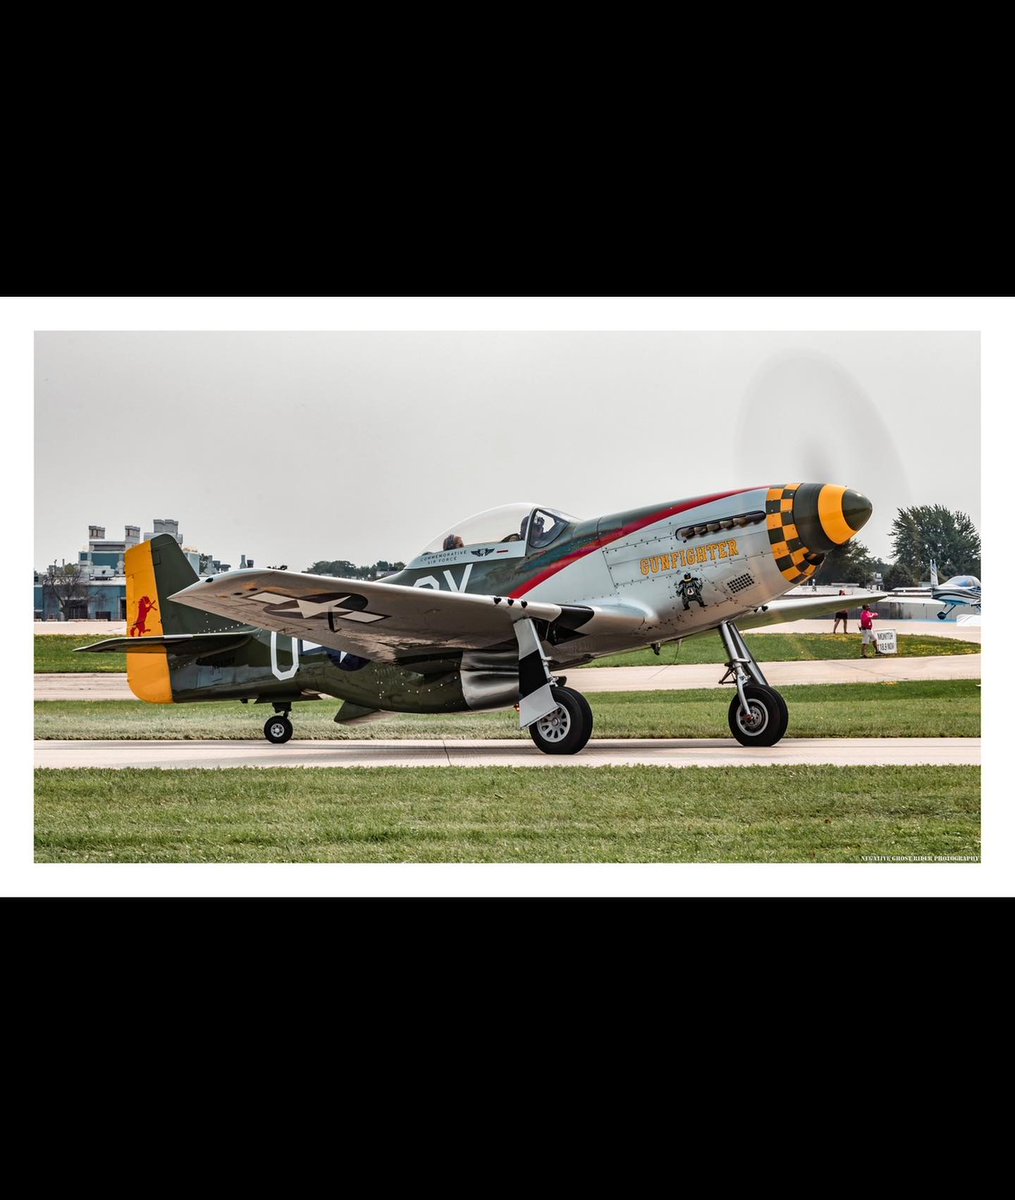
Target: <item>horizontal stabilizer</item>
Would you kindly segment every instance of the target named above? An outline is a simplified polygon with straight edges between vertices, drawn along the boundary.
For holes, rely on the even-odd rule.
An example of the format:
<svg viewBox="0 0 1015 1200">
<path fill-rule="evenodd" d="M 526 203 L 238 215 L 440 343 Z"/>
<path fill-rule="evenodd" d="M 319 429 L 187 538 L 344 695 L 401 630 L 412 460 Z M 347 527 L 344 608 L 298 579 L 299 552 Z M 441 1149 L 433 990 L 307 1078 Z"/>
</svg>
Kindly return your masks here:
<svg viewBox="0 0 1015 1200">
<path fill-rule="evenodd" d="M 78 648 L 74 652 L 107 653 L 150 654 L 163 651 L 178 656 L 203 657 L 218 654 L 240 647 L 248 641 L 252 635 L 249 631 L 240 633 L 231 632 L 215 633 L 163 635 L 115 638 Z"/>
</svg>

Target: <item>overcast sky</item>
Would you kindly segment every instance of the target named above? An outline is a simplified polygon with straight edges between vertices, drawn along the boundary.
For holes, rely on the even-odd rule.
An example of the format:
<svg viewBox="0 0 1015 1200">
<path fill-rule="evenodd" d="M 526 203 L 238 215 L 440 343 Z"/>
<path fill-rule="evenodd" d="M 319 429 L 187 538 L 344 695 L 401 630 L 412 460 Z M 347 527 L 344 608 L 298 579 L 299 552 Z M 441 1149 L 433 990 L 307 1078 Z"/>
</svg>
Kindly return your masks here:
<svg viewBox="0 0 1015 1200">
<path fill-rule="evenodd" d="M 241 556 L 302 571 L 316 559 L 409 560 L 436 534 L 476 511 L 522 498 L 588 516 L 735 487 L 800 481 L 843 483 L 867 494 L 875 513 L 860 538 L 876 556 L 892 558 L 889 530 L 898 507 L 938 503 L 967 513 L 980 530 L 980 366 L 978 333 L 619 333 L 355 332 L 333 333 L 43 332 L 35 340 L 35 567 L 78 556 L 93 522 L 118 539 L 127 523 L 151 530 L 153 517 L 178 518 L 184 543 L 238 567 Z"/>
</svg>

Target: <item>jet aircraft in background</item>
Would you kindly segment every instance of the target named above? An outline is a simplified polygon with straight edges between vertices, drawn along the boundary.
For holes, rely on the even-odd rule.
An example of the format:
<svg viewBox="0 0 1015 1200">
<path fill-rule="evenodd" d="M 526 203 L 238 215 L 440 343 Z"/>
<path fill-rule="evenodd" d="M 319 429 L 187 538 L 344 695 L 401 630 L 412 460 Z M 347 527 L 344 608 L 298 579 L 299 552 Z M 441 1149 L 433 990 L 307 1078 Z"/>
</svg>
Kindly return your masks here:
<svg viewBox="0 0 1015 1200">
<path fill-rule="evenodd" d="M 488 510 L 444 530 L 397 574 L 373 582 L 250 567 L 198 580 L 172 535 L 161 535 L 126 552 L 130 635 L 83 648 L 83 652 L 127 652 L 129 684 L 137 697 L 157 704 L 230 699 L 273 705 L 263 733 L 273 743 L 289 741 L 293 703 L 326 695 L 344 700 L 335 721 L 348 725 L 394 712 L 458 712 L 516 708 L 536 747 L 551 755 L 581 751 L 593 731 L 593 713 L 586 699 L 558 673 L 608 655 L 717 631 L 727 652 L 726 675 L 737 687 L 727 712 L 730 731 L 743 745 L 774 745 L 789 726 L 786 701 L 768 683 L 738 629 L 788 619 L 777 598 L 812 577 L 827 552 L 853 538 L 872 515 L 868 499 L 841 485 L 803 483 L 735 489 L 584 519 L 544 505 L 519 503 Z M 828 614 L 843 603 L 839 595 L 792 605 L 793 618 Z M 883 593 L 855 592 L 852 603 L 880 598 Z"/>
</svg>

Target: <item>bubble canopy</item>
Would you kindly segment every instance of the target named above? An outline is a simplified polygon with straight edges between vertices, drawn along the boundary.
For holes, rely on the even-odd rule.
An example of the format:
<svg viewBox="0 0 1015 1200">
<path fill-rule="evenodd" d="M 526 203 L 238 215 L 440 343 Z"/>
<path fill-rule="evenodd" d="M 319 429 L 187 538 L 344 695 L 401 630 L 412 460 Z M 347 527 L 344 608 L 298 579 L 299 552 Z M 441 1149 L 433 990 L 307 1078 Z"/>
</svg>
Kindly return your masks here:
<svg viewBox="0 0 1015 1200">
<path fill-rule="evenodd" d="M 580 519 L 555 509 L 526 502 L 516 502 L 483 511 L 460 521 L 450 527 L 423 548 L 421 554 L 431 554 L 464 547 L 504 543 L 528 542 L 530 548 L 541 548 L 550 544 L 566 527 Z"/>
</svg>

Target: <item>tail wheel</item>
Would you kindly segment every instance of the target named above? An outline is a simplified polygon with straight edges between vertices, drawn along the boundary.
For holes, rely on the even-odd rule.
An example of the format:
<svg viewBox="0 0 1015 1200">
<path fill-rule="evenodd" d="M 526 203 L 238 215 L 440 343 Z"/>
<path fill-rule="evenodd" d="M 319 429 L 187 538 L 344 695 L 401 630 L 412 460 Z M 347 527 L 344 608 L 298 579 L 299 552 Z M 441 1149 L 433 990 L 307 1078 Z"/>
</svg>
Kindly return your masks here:
<svg viewBox="0 0 1015 1200">
<path fill-rule="evenodd" d="M 734 695 L 729 708 L 728 719 L 730 729 L 734 737 L 743 745 L 773 746 L 783 737 L 788 727 L 788 708 L 783 697 L 776 690 L 755 685 L 749 685 L 743 688 L 750 712 L 746 717 L 741 708 L 739 695 Z"/>
<path fill-rule="evenodd" d="M 558 705 L 556 709 L 529 726 L 529 733 L 535 745 L 546 754 L 560 755 L 577 753 L 587 744 L 592 732 L 594 720 L 590 705 L 582 694 L 571 689 L 562 687 L 551 687 L 551 693 Z"/>
<path fill-rule="evenodd" d="M 268 741 L 274 744 L 284 744 L 293 737 L 294 728 L 292 723 L 286 716 L 276 715 L 267 720 L 264 726 L 264 735 Z"/>
</svg>

